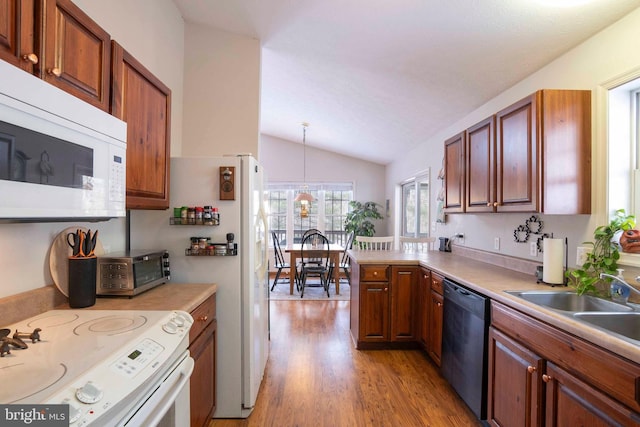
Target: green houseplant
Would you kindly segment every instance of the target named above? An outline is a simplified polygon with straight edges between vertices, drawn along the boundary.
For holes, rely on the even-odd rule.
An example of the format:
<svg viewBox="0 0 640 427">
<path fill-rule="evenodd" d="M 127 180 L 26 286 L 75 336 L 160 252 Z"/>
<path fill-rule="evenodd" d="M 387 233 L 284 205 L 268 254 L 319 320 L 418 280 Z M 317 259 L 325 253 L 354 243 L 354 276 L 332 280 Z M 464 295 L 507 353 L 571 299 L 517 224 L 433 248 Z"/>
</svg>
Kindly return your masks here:
<svg viewBox="0 0 640 427">
<path fill-rule="evenodd" d="M 356 201 L 350 201 L 349 205 L 351 209 L 347 214 L 345 221 L 345 231 L 348 233 L 354 232 L 354 236 L 365 236 L 372 237 L 375 233 L 375 227 L 371 220 L 376 219 L 381 219 L 384 217 L 379 213 L 378 208 L 379 204 L 370 201 L 363 203 Z"/>
<path fill-rule="evenodd" d="M 569 281 L 569 285 L 576 288 L 577 293 L 581 295 L 585 293 L 599 294 L 600 293 L 597 285 L 601 282 L 600 273 L 604 273 L 616 275 L 618 266 L 617 262 L 620 257 L 618 243 L 613 240 L 618 232 L 633 229 L 635 225 L 635 217 L 632 215 L 626 215 L 625 210 L 621 209 L 616 211 L 608 225 L 598 226 L 594 231 L 594 242 L 584 242 L 584 244 L 591 246 L 592 250 L 586 255 L 586 261 L 578 268 L 574 270 L 568 270 L 565 274 Z"/>
</svg>

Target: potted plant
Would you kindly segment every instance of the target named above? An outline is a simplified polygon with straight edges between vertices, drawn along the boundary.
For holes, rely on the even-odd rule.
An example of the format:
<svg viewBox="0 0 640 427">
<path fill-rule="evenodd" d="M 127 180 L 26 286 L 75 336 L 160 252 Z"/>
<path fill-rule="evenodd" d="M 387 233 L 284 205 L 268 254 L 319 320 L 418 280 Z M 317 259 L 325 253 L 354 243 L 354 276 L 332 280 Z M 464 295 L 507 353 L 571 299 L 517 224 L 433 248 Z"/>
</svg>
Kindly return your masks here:
<svg viewBox="0 0 640 427">
<path fill-rule="evenodd" d="M 601 293 L 597 285 L 601 283 L 600 274 L 603 273 L 617 275 L 618 264 L 617 263 L 620 257 L 619 250 L 619 245 L 615 239 L 620 231 L 633 229 L 635 225 L 635 217 L 632 215 L 626 215 L 625 210 L 621 209 L 616 211 L 608 225 L 598 226 L 594 231 L 594 242 L 583 242 L 587 245 L 591 245 L 592 249 L 586 256 L 586 260 L 581 267 L 574 270 L 568 270 L 565 274 L 569 281 L 569 285 L 575 287 L 578 294 L 591 293 L 597 295 Z"/>
<path fill-rule="evenodd" d="M 378 208 L 379 204 L 370 201 L 363 203 L 356 201 L 350 201 L 349 205 L 351 209 L 347 214 L 345 221 L 345 231 L 348 233 L 354 232 L 354 236 L 365 236 L 372 237 L 375 233 L 375 229 L 374 224 L 369 220 L 376 219 L 381 219 L 384 217 L 379 213 Z"/>
</svg>

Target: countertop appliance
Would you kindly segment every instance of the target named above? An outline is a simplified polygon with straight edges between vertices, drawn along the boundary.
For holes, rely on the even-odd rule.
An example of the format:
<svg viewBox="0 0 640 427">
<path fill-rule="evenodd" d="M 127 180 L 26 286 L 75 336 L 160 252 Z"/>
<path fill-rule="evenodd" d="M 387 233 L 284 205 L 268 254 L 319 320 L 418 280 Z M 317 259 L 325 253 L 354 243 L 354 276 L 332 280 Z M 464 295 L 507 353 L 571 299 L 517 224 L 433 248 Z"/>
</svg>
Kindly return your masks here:
<svg viewBox="0 0 640 427">
<path fill-rule="evenodd" d="M 125 216 L 126 178 L 126 123 L 38 78 L 0 60 L 0 156 L 0 193 L 2 197 L 0 208 L 0 221 L 43 221 L 76 219 L 99 220 Z"/>
<path fill-rule="evenodd" d="M 194 364 L 187 349 L 189 330 L 193 321 L 189 313 L 177 311 L 52 310 L 6 327 L 3 331 L 7 338 L 22 337 L 22 342 L 29 348 L 3 347 L 0 359 L 0 404 L 69 404 L 70 424 L 76 426 L 96 425 L 103 426 L 134 426 L 163 424 L 177 427 L 189 425 L 189 380 Z"/>
<path fill-rule="evenodd" d="M 159 285 L 166 283 L 170 280 L 170 270 L 169 253 L 165 250 L 131 250 L 127 251 L 106 253 L 98 257 L 97 262 L 96 295 L 110 295 L 133 296 Z"/>
<path fill-rule="evenodd" d="M 486 420 L 488 361 L 488 350 L 487 345 L 489 321 L 489 299 L 445 278 L 444 283 L 444 309 L 441 370 L 444 377 L 456 391 L 474 413 L 481 420 Z"/>
<path fill-rule="evenodd" d="M 252 156 L 238 156 L 199 158 L 171 158 L 170 205 L 174 207 L 211 206 L 219 212 L 219 225 L 171 225 L 172 211 L 131 211 L 131 244 L 133 248 L 164 247 L 170 252 L 172 281 L 183 283 L 217 283 L 217 296 L 217 389 L 215 418 L 247 418 L 254 407 L 268 355 L 268 321 L 267 220 L 264 212 L 263 169 Z M 226 245 L 228 233 L 233 233 L 238 255 L 228 251 L 215 257 L 216 251 L 206 251 L 204 256 L 186 256 L 192 237 L 210 237 L 210 243 Z M 233 171 L 233 186 L 226 185 L 223 171 Z"/>
</svg>

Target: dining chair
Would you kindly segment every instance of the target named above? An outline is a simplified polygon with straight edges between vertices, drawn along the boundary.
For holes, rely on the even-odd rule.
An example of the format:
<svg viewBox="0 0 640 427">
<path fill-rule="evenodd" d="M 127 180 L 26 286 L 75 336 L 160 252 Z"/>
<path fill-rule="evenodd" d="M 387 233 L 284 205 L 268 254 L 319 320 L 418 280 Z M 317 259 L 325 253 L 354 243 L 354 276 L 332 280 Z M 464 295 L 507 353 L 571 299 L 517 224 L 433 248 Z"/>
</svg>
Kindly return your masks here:
<svg viewBox="0 0 640 427">
<path fill-rule="evenodd" d="M 348 235 L 345 243 L 344 250 L 338 269 L 342 269 L 346 277 L 348 283 L 350 286 L 350 270 L 351 272 L 350 258 L 348 255 L 347 251 L 352 248 L 354 238 L 354 234 L 353 232 Z M 329 277 L 333 277 L 332 271 Z"/>
<path fill-rule="evenodd" d="M 400 244 L 400 249 L 404 252 L 418 253 L 430 251 L 435 249 L 436 237 L 406 237 L 402 236 L 399 238 Z"/>
<path fill-rule="evenodd" d="M 357 250 L 392 250 L 393 248 L 394 236 L 369 237 L 367 236 L 355 236 L 355 246 Z"/>
<path fill-rule="evenodd" d="M 292 274 L 290 264 L 285 262 L 285 261 L 276 233 L 272 231 L 271 233 L 272 235 L 274 250 L 275 267 L 278 268 L 274 279 L 273 284 L 270 290 L 273 291 L 280 278 L 281 273 L 283 269 L 289 269 L 289 274 Z M 296 285 L 298 285 L 298 281 L 296 276 Z"/>
<path fill-rule="evenodd" d="M 311 275 L 318 276 L 322 287 L 329 298 L 329 284 L 331 268 L 330 248 L 330 244 L 326 236 L 320 233 L 313 233 L 307 235 L 302 242 L 301 247 L 301 260 L 299 274 L 299 284 L 301 295 L 301 299 L 304 295 L 304 290 L 307 283 L 307 278 Z"/>
</svg>

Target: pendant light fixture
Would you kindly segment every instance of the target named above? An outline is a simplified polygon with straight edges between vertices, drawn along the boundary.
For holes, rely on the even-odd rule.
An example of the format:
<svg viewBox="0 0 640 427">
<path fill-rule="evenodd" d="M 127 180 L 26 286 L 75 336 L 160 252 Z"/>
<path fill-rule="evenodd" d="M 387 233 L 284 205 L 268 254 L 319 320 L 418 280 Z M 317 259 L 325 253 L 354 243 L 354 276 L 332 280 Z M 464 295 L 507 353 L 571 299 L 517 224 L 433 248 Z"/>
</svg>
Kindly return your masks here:
<svg viewBox="0 0 640 427">
<path fill-rule="evenodd" d="M 302 190 L 295 198 L 295 202 L 300 202 L 301 206 L 300 215 L 302 219 L 308 217 L 311 202 L 315 200 L 313 197 L 308 191 L 308 187 L 306 183 L 306 130 L 309 125 L 306 121 L 302 123 L 303 131 L 303 180 L 304 178 Z"/>
</svg>

